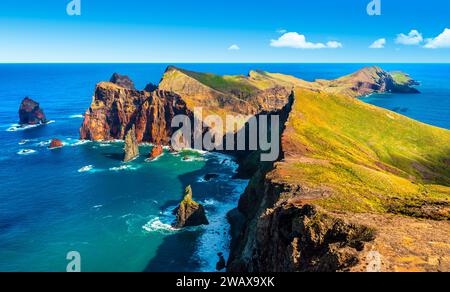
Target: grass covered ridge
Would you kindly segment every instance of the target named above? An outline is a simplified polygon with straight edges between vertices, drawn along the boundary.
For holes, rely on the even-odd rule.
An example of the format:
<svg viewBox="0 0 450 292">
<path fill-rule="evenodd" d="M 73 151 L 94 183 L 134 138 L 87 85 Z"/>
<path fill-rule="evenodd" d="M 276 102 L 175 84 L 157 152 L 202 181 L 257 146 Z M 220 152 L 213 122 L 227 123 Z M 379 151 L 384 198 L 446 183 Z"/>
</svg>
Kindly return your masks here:
<svg viewBox="0 0 450 292">
<path fill-rule="evenodd" d="M 305 198 L 314 198 L 316 203 L 328 209 L 341 211 L 393 213 L 416 217 L 439 219 L 450 219 L 450 131 L 421 123 L 390 111 L 366 104 L 356 99 L 341 95 L 320 93 L 298 88 L 295 93 L 295 102 L 287 124 L 283 139 L 283 150 L 286 155 L 285 160 L 279 164 L 271 175 L 273 179 L 302 186 Z"/>
</svg>

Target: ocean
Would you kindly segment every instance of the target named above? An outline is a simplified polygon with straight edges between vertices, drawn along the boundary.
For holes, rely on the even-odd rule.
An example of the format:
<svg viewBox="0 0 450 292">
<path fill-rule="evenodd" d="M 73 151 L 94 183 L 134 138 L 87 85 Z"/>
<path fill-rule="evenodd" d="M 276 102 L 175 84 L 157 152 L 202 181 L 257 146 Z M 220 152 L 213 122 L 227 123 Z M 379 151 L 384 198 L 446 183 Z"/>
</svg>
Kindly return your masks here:
<svg viewBox="0 0 450 292">
<path fill-rule="evenodd" d="M 232 179 L 237 166 L 229 156 L 186 151 L 177 156 L 167 152 L 157 160 L 149 163 L 143 157 L 124 166 L 119 159 L 123 146 L 120 142 L 110 143 L 85 143 L 78 140 L 83 113 L 89 107 L 96 83 L 108 80 L 114 72 L 128 75 L 141 90 L 149 81 L 157 85 L 168 64 L 0 64 L 0 271 L 66 271 L 68 251 L 80 252 L 82 271 L 214 271 L 219 251 L 228 256 L 229 239 L 226 213 L 237 205 L 240 194 L 244 191 L 247 181 Z M 403 70 L 422 83 L 418 88 L 423 94 L 389 94 L 368 96 L 364 101 L 399 113 L 435 126 L 450 129 L 450 65 L 438 64 L 376 64 L 387 70 Z M 368 64 L 169 64 L 190 70 L 230 75 L 244 74 L 253 69 L 289 74 L 307 80 L 336 78 L 353 72 Z M 204 203 L 211 225 L 187 229 L 180 231 L 174 230 L 170 225 L 174 219 L 172 212 L 181 199 L 185 185 L 192 185 L 195 200 Z M 51 123 L 45 126 L 18 131 L 14 126 L 18 121 L 18 109 L 21 101 L 26 95 L 38 101 Z M 63 148 L 52 150 L 46 149 L 51 138 L 61 139 L 65 144 Z M 201 179 L 208 173 L 220 174 L 218 178 L 208 181 Z M 150 153 L 151 146 L 141 146 L 141 153 Z"/>
</svg>

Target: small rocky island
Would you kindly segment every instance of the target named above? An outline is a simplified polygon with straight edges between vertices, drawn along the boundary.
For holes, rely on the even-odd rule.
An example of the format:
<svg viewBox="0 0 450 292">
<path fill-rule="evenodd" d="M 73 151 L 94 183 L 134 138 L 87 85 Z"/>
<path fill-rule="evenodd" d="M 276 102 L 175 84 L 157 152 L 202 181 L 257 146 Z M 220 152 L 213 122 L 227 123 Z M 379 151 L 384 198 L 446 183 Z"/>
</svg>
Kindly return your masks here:
<svg viewBox="0 0 450 292">
<path fill-rule="evenodd" d="M 48 148 L 50 149 L 54 149 L 63 147 L 64 145 L 64 144 L 61 140 L 57 139 L 52 139 Z"/>
<path fill-rule="evenodd" d="M 156 159 L 162 155 L 164 151 L 163 146 L 161 145 L 154 145 L 152 149 L 148 159 L 148 161 L 152 161 Z"/>
<path fill-rule="evenodd" d="M 176 215 L 176 221 L 174 227 L 179 228 L 190 227 L 204 225 L 208 225 L 209 223 L 208 219 L 207 219 L 205 210 L 203 206 L 193 200 L 193 195 L 191 186 L 186 187 L 184 199 L 183 199 L 178 208 L 175 209 L 174 212 Z"/>
<path fill-rule="evenodd" d="M 35 102 L 35 101 L 28 97 L 25 97 L 21 103 L 19 110 L 19 123 L 21 126 L 34 125 L 46 124 L 48 122 L 45 115 L 43 110 L 40 107 L 39 103 Z"/>
<path fill-rule="evenodd" d="M 139 147 L 138 143 L 136 139 L 136 135 L 135 126 L 133 125 L 131 129 L 127 132 L 125 139 L 124 153 L 124 158 L 123 162 L 128 162 L 133 160 L 139 156 Z"/>
</svg>

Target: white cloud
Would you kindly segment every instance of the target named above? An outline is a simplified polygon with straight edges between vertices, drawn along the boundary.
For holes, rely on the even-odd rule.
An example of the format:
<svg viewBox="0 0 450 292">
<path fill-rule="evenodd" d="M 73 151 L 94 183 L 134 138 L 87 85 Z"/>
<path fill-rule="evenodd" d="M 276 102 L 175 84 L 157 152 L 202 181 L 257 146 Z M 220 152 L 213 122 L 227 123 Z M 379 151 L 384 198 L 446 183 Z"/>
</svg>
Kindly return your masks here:
<svg viewBox="0 0 450 292">
<path fill-rule="evenodd" d="M 240 50 L 240 47 L 238 45 L 234 44 L 232 45 L 227 49 L 232 51 L 236 51 Z"/>
<path fill-rule="evenodd" d="M 440 35 L 434 38 L 426 40 L 426 45 L 423 47 L 428 48 L 434 49 L 441 48 L 450 48 L 450 29 L 446 28 Z"/>
<path fill-rule="evenodd" d="M 287 33 L 287 30 L 284 29 L 280 29 L 276 31 L 278 32 L 276 33 L 283 34 Z"/>
<path fill-rule="evenodd" d="M 336 41 L 330 41 L 325 44 L 323 43 L 314 43 L 306 41 L 306 36 L 302 35 L 295 32 L 289 32 L 284 34 L 276 40 L 271 40 L 271 47 L 286 47 L 300 49 L 322 49 L 329 48 L 331 49 L 342 48 L 342 44 Z"/>
<path fill-rule="evenodd" d="M 369 47 L 369 48 L 374 49 L 380 49 L 384 48 L 386 44 L 386 39 L 384 38 L 380 38 L 382 39 L 379 39 L 372 43 Z"/>
<path fill-rule="evenodd" d="M 409 35 L 406 35 L 402 33 L 397 35 L 396 42 L 397 44 L 408 45 L 420 45 L 423 41 L 423 37 L 421 33 L 420 33 L 416 30 L 412 30 L 407 34 Z"/>
</svg>

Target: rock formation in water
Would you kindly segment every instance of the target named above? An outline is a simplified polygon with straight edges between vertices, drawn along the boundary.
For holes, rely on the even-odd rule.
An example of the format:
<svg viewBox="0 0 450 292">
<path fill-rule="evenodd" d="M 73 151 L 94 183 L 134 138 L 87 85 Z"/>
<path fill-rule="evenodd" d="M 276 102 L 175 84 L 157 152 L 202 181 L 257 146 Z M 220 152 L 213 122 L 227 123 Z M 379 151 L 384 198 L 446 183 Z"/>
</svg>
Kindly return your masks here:
<svg viewBox="0 0 450 292">
<path fill-rule="evenodd" d="M 60 148 L 64 146 L 63 142 L 61 140 L 57 139 L 52 139 L 48 148 L 51 149 Z"/>
<path fill-rule="evenodd" d="M 136 138 L 136 132 L 134 124 L 132 127 L 127 133 L 125 137 L 124 154 L 124 162 L 128 162 L 133 160 L 139 156 L 139 145 Z"/>
<path fill-rule="evenodd" d="M 217 271 L 221 271 L 225 269 L 226 267 L 226 261 L 224 257 L 223 253 L 218 253 L 219 260 L 216 265 L 216 269 Z"/>
<path fill-rule="evenodd" d="M 133 90 L 108 82 L 102 82 L 97 85 L 91 106 L 86 112 L 80 132 L 81 139 L 96 141 L 124 140 L 125 136 L 125 131 L 134 125 L 136 128 L 136 138 L 139 143 L 144 142 L 156 144 L 168 145 L 174 130 L 171 127 L 171 121 L 174 116 L 181 114 L 186 115 L 190 115 L 185 103 L 180 96 L 172 92 L 157 90 L 152 92 Z"/>
<path fill-rule="evenodd" d="M 203 206 L 193 200 L 193 196 L 191 186 L 188 186 L 185 191 L 185 195 L 184 198 L 177 209 L 174 211 L 176 214 L 176 220 L 175 227 L 180 228 L 203 225 L 208 225 L 209 223 L 207 219 L 205 210 Z"/>
<path fill-rule="evenodd" d="M 152 149 L 148 159 L 151 161 L 157 158 L 163 154 L 164 150 L 162 145 L 154 145 Z"/>
<path fill-rule="evenodd" d="M 48 123 L 45 115 L 43 111 L 40 107 L 38 103 L 28 97 L 26 97 L 21 103 L 19 110 L 19 124 L 23 126 L 28 125 L 36 125 Z"/>
<path fill-rule="evenodd" d="M 261 163 L 257 152 L 246 152 L 240 158 L 241 168 L 245 170 L 251 180 L 240 200 L 238 209 L 230 213 L 233 237 L 231 254 L 227 264 L 228 271 L 264 272 L 293 271 L 364 271 L 369 267 L 385 271 L 450 271 L 448 255 L 450 224 L 450 187 L 448 161 L 450 131 L 422 124 L 399 114 L 363 103 L 356 98 L 373 93 L 397 92 L 417 93 L 416 84 L 407 74 L 400 72 L 387 72 L 378 67 L 366 67 L 353 74 L 334 80 L 320 80 L 309 82 L 290 76 L 259 71 L 251 71 L 248 76 L 220 76 L 168 67 L 157 89 L 138 91 L 111 83 L 98 83 L 90 109 L 86 113 L 81 132 L 82 139 L 99 140 L 125 139 L 125 130 L 135 126 L 137 141 L 167 146 L 173 131 L 169 124 L 176 113 L 192 117 L 193 107 L 203 107 L 203 115 L 256 115 L 262 113 L 276 113 L 282 116 L 281 156 L 275 163 Z M 197 223 L 206 222 L 204 208 L 192 201 L 192 192 L 188 190 L 187 195 L 177 210 L 177 227 L 189 226 L 190 219 Z M 238 127 L 243 127 L 248 120 L 244 117 Z"/>
</svg>

